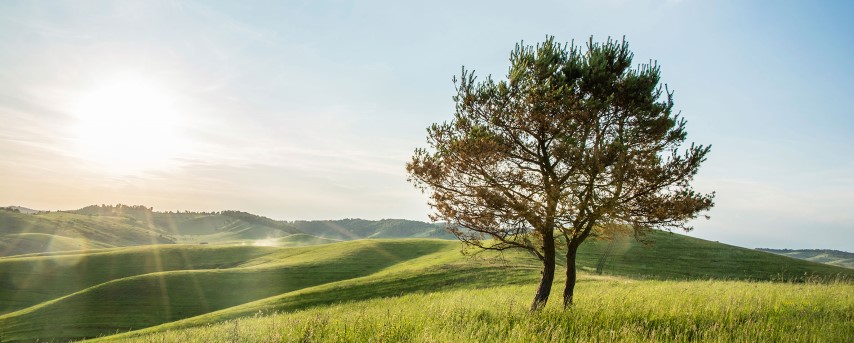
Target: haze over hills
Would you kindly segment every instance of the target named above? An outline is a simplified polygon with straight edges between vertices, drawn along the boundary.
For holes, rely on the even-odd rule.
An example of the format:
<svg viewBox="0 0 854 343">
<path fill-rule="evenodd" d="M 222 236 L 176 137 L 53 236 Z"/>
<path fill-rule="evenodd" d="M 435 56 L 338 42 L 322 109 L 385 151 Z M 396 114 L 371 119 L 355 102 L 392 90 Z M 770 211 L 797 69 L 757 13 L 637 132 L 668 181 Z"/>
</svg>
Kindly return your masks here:
<svg viewBox="0 0 854 343">
<path fill-rule="evenodd" d="M 384 219 L 377 221 L 358 219 L 344 219 L 342 220 L 307 221 L 295 221 L 291 223 L 299 230 L 312 235 L 320 237 L 341 240 L 347 240 L 367 238 L 426 238 L 457 239 L 454 235 L 446 231 L 442 223 L 432 224 L 423 222 L 399 219 Z"/>
<path fill-rule="evenodd" d="M 455 240 L 454 236 L 446 231 L 443 223 L 429 223 L 400 219 L 365 220 L 355 219 L 296 221 L 281 221 L 241 211 L 181 212 L 159 212 L 146 205 L 93 205 L 71 211 L 41 211 L 18 206 L 0 207 L 0 257 L 24 254 L 158 244 L 203 243 L 207 244 L 246 242 L 257 245 L 276 246 L 291 246 L 317 244 L 368 238 L 434 238 Z M 850 268 L 854 268 L 854 254 L 832 250 L 814 250 L 756 249 L 796 258 Z"/>
<path fill-rule="evenodd" d="M 190 243 L 233 243 L 238 242 L 272 246 L 289 246 L 324 243 L 365 238 L 431 238 L 454 239 L 453 235 L 445 232 L 442 225 L 396 219 L 385 219 L 377 221 L 354 219 L 286 222 L 239 211 L 199 212 L 158 212 L 149 207 L 137 205 L 94 205 L 71 211 L 23 211 L 16 207 L 10 207 L 0 211 L 0 256 L 157 244 Z"/>
<path fill-rule="evenodd" d="M 854 253 L 836 250 L 820 249 L 774 249 L 758 248 L 757 250 L 778 254 L 795 258 L 822 263 L 854 269 Z"/>
<path fill-rule="evenodd" d="M 42 212 L 47 212 L 45 211 L 41 211 L 19 206 L 8 206 L 4 208 L 4 209 L 21 213 L 28 214 L 34 214 Z"/>
</svg>

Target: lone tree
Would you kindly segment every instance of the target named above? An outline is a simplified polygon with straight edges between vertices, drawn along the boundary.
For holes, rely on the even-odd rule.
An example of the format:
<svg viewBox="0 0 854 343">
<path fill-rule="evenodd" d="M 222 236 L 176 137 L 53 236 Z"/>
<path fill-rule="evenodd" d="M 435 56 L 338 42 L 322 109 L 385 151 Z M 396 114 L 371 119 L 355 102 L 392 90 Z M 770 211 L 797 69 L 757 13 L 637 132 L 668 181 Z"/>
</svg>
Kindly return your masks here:
<svg viewBox="0 0 854 343">
<path fill-rule="evenodd" d="M 549 298 L 554 277 L 557 245 L 566 248 L 566 276 L 563 303 L 565 307 L 571 305 L 576 277 L 576 254 L 579 246 L 604 225 L 623 225 L 640 234 L 653 228 L 691 230 L 685 224 L 713 206 L 714 193 L 702 195 L 691 188 L 690 183 L 710 150 L 709 146 L 696 145 L 680 148 L 686 139 L 685 120 L 673 111 L 673 93 L 660 84 L 660 68 L 654 63 L 631 67 L 633 55 L 625 41 L 588 42 L 583 52 L 579 46 L 555 43 L 552 36 L 532 47 L 519 43 L 511 53 L 507 79 L 496 82 L 490 76 L 481 81 L 463 67 L 459 81 L 454 77 L 456 108 L 453 120 L 428 127 L 427 149 L 417 148 L 407 167 L 410 182 L 430 195 L 431 219 L 447 221 L 449 230 L 465 243 L 485 249 L 500 250 L 517 248 L 529 251 L 543 262 L 542 278 L 531 307 L 534 311 L 544 306 Z"/>
</svg>

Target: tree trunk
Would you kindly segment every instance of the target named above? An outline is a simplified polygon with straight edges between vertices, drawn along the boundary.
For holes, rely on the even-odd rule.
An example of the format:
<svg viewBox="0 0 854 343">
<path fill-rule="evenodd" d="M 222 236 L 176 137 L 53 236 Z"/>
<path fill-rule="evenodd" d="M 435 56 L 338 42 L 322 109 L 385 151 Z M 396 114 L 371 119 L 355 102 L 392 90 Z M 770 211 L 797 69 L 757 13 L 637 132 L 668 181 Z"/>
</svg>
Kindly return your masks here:
<svg viewBox="0 0 854 343">
<path fill-rule="evenodd" d="M 565 309 L 571 306 L 573 301 L 574 288 L 577 280 L 576 271 L 576 258 L 578 247 L 578 245 L 569 245 L 567 249 L 566 260 L 566 280 L 563 298 L 563 305 Z"/>
<path fill-rule="evenodd" d="M 543 249 L 543 268 L 541 281 L 531 307 L 531 311 L 537 311 L 545 306 L 549 298 L 554 278 L 555 268 L 555 261 L 556 257 L 554 241 L 553 237 L 545 237 Z"/>
</svg>

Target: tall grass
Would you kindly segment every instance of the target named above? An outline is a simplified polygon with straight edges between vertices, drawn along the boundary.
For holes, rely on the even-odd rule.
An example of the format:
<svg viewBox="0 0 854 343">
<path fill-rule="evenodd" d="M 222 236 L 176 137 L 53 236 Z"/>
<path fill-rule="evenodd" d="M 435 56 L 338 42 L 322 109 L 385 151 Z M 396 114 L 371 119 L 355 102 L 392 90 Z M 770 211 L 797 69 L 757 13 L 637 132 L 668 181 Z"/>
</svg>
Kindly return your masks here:
<svg viewBox="0 0 854 343">
<path fill-rule="evenodd" d="M 554 300 L 543 312 L 531 313 L 526 310 L 534 285 L 500 287 L 477 290 L 457 290 L 429 293 L 419 293 L 318 307 L 290 313 L 258 313 L 254 316 L 199 327 L 161 332 L 121 339 L 133 342 L 385 342 L 573 342 L 652 341 L 675 342 L 849 342 L 854 335 L 854 284 L 847 282 L 801 284 L 733 281 L 637 281 L 615 278 L 593 278 L 579 282 L 575 307 L 565 312 Z"/>
</svg>

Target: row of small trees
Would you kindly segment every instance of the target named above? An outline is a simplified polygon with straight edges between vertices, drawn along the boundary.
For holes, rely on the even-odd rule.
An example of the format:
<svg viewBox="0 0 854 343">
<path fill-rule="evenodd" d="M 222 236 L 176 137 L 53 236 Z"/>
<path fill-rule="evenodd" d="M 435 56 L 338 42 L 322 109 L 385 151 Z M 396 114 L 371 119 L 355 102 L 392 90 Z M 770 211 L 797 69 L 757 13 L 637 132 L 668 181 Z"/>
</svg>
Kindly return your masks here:
<svg viewBox="0 0 854 343">
<path fill-rule="evenodd" d="M 531 306 L 532 311 L 542 308 L 549 298 L 554 277 L 558 247 L 565 249 L 566 271 L 563 306 L 571 306 L 576 280 L 576 258 L 579 245 L 608 226 L 628 227 L 638 233 L 655 228 L 689 230 L 688 222 L 712 207 L 714 194 L 702 194 L 693 190 L 690 183 L 710 150 L 709 146 L 691 144 L 683 149 L 686 138 L 686 121 L 673 110 L 673 93 L 660 84 L 660 67 L 654 63 L 632 67 L 633 56 L 626 41 L 587 42 L 585 50 L 574 44 L 558 44 L 550 36 L 545 42 L 532 46 L 517 44 L 510 56 L 510 66 L 506 80 L 496 81 L 489 77 L 479 82 L 473 73 L 463 68 L 460 78 L 456 79 L 455 114 L 450 122 L 434 124 L 428 128 L 427 148 L 418 148 L 407 165 L 410 181 L 430 196 L 430 205 L 435 211 L 430 219 L 448 222 L 448 229 L 465 243 L 485 249 L 500 250 L 515 248 L 529 251 L 543 262 L 542 278 Z"/>
</svg>

